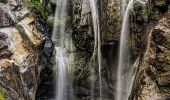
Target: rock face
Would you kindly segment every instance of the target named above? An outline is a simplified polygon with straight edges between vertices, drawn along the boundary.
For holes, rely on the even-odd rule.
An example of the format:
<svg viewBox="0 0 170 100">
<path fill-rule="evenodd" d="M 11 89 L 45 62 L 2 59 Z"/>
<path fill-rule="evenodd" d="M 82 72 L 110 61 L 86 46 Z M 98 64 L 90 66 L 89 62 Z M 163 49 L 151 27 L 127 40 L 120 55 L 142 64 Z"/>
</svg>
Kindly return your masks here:
<svg viewBox="0 0 170 100">
<path fill-rule="evenodd" d="M 159 20 L 158 24 L 151 29 L 150 36 L 151 34 L 150 39 L 149 41 L 147 50 L 144 56 L 143 69 L 143 70 L 141 73 L 141 80 L 140 78 L 141 83 L 138 89 L 137 89 L 139 93 L 138 94 L 137 93 L 135 98 L 138 100 L 166 100 L 170 99 L 169 87 L 170 83 L 170 79 L 169 74 L 170 74 L 169 65 L 169 60 L 170 50 L 169 46 L 170 42 L 169 35 L 170 37 L 170 20 L 169 13 L 162 18 Z"/>
<path fill-rule="evenodd" d="M 47 30 L 43 27 L 49 25 L 51 29 L 54 21 L 54 15 L 56 0 L 42 0 L 34 7 L 38 9 L 38 11 L 34 9 L 32 11 L 37 14 L 38 17 L 34 18 L 29 12 L 29 11 L 20 0 L 0 0 L 0 73 L 0 98 L 2 93 L 6 99 L 13 100 L 34 100 L 42 69 L 44 69 L 46 65 L 46 58 L 41 54 L 43 53 L 50 58 L 52 54 L 53 44 L 50 39 L 47 39 L 45 35 Z M 136 58 L 141 57 L 133 87 L 129 100 L 170 100 L 170 87 L 169 89 L 170 81 L 170 18 L 168 12 L 169 0 L 144 0 L 148 2 L 146 6 L 142 6 L 139 2 L 135 2 L 134 7 L 134 11 L 130 12 L 130 37 L 129 42 L 131 57 L 131 63 L 133 63 Z M 89 0 L 71 0 L 70 2 L 72 7 L 69 20 L 72 19 L 71 26 L 67 25 L 69 30 L 67 35 L 72 38 L 72 43 L 66 43 L 66 49 L 68 49 L 70 60 L 74 62 L 73 64 L 74 74 L 73 80 L 74 92 L 78 99 L 89 100 L 94 96 L 94 100 L 98 100 L 99 96 L 99 79 L 97 62 L 93 63 L 91 59 L 93 57 L 94 39 L 91 10 Z M 116 78 L 117 59 L 119 40 L 121 28 L 121 7 L 120 0 L 98 0 L 98 6 L 102 39 L 102 67 L 102 91 L 103 95 L 102 100 L 111 100 L 114 98 Z M 95 93 L 92 96 L 91 89 L 92 82 L 94 82 L 95 87 L 94 88 Z M 39 16 L 44 15 L 45 23 L 47 25 L 40 25 L 43 21 Z M 51 85 L 47 75 L 46 79 L 47 83 Z M 91 75 L 92 71 L 94 72 L 93 80 Z M 66 42 L 70 42 L 71 39 L 66 39 Z M 41 44 L 45 44 L 43 49 Z M 73 44 L 73 47 L 69 46 Z"/>
<path fill-rule="evenodd" d="M 143 6 L 139 1 L 134 2 L 134 11 L 130 12 L 130 35 L 129 41 L 130 53 L 131 57 L 130 59 L 133 64 L 136 58 L 140 57 L 140 62 L 138 67 L 138 71 L 135 79 L 134 84 L 131 95 L 129 99 L 132 100 L 160 100 L 169 99 L 169 68 L 164 66 L 169 66 L 169 39 L 168 41 L 169 33 L 169 15 L 163 15 L 168 12 L 168 8 L 169 0 L 145 0 L 147 5 Z M 85 95 L 84 98 L 90 98 L 90 91 L 91 87 L 88 87 L 91 83 L 90 77 L 92 68 L 93 67 L 90 63 L 90 59 L 92 55 L 94 43 L 94 37 L 92 23 L 91 13 L 91 9 L 89 9 L 89 5 L 90 5 L 88 0 L 73 0 L 73 34 L 73 41 L 75 45 L 76 53 L 73 53 L 73 58 L 75 54 L 76 55 L 74 59 L 75 63 L 75 74 L 76 78 L 75 83 L 76 89 L 81 93 Z M 116 62 L 115 58 L 117 58 L 117 50 L 113 48 L 118 48 L 119 37 L 120 37 L 121 24 L 122 18 L 121 20 L 120 6 L 120 0 L 103 0 L 98 2 L 98 5 L 100 14 L 100 25 L 102 37 L 102 58 L 103 64 L 102 73 L 102 86 L 104 95 L 114 99 L 115 80 L 116 66 Z M 98 70 L 97 66 L 94 67 L 95 73 L 95 91 L 99 91 L 98 82 Z M 99 94 L 96 92 L 96 97 Z M 154 24 L 158 22 L 158 25 Z M 82 51 L 78 53 L 77 51 Z M 114 52 L 113 54 L 110 52 Z M 161 17 L 164 16 L 164 18 Z"/>
<path fill-rule="evenodd" d="M 37 28 L 36 29 L 35 18 L 30 15 L 29 14 L 27 8 L 20 6 L 21 2 L 14 0 L 1 0 L 0 3 L 0 56 L 0 88 L 3 93 L 4 97 L 9 100 L 35 100 L 35 96 L 37 87 L 39 80 L 41 71 L 46 65 L 46 60 L 41 53 L 40 48 L 40 46 L 45 39 L 45 36 L 41 34 Z"/>
<path fill-rule="evenodd" d="M 135 24 L 137 28 L 138 29 L 134 32 L 135 38 L 135 46 L 134 44 L 135 50 L 134 48 L 133 53 L 136 49 L 141 54 L 134 54 L 134 58 L 135 56 L 139 56 L 141 57 L 140 62 L 138 68 L 139 68 L 136 75 L 133 86 L 131 94 L 128 100 L 168 100 L 170 99 L 170 95 L 169 80 L 170 80 L 169 76 L 170 72 L 169 67 L 169 58 L 170 50 L 169 46 L 170 39 L 169 41 L 170 31 L 170 15 L 168 10 L 167 9 L 167 5 L 169 5 L 168 1 L 164 0 L 155 0 L 153 1 L 152 2 L 152 9 L 156 9 L 157 10 L 153 10 L 151 14 L 146 13 L 142 15 L 137 14 L 137 20 Z M 139 45 L 137 47 L 137 44 L 141 44 Z M 140 26 L 139 24 L 140 21 Z M 140 40 L 138 39 L 141 38 Z"/>
<path fill-rule="evenodd" d="M 98 84 L 99 81 L 98 68 L 97 64 L 93 65 L 92 66 L 91 61 L 94 45 L 94 34 L 92 24 L 92 18 L 90 5 L 89 0 L 73 0 L 72 2 L 73 14 L 73 23 L 72 21 L 73 28 L 72 26 L 73 34 L 72 32 L 73 43 L 75 50 L 76 51 L 73 51 L 71 55 L 72 59 L 74 62 L 74 84 L 75 92 L 77 96 L 81 95 L 82 97 L 81 98 L 87 99 L 91 99 L 92 95 L 91 94 L 91 83 L 92 85 L 91 74 L 93 68 L 95 72 L 95 80 L 93 80 L 95 85 L 95 89 L 96 93 L 94 95 L 99 98 L 99 88 Z M 109 53 L 113 51 L 117 52 L 117 45 L 119 38 L 120 23 L 120 11 L 119 13 L 120 7 L 119 0 L 103 0 L 98 2 L 99 16 L 100 20 L 100 24 L 102 39 L 102 47 L 103 55 L 102 53 L 103 59 L 103 66 L 107 66 L 102 68 L 102 86 L 103 90 L 102 92 L 104 96 L 105 99 L 109 97 L 109 98 L 113 98 L 114 92 L 114 82 L 115 76 L 113 67 L 111 67 L 114 61 L 115 61 L 116 55 Z"/>
<path fill-rule="evenodd" d="M 169 25 L 169 14 L 163 15 L 168 12 L 169 0 L 144 0 L 138 1 L 136 0 L 133 11 L 130 12 L 130 22 L 129 29 L 130 27 L 129 41 L 130 53 L 131 57 L 130 59 L 132 64 L 139 56 L 140 60 L 139 65 L 137 69 L 136 77 L 134 81 L 134 85 L 129 100 L 168 100 L 170 96 L 169 93 L 170 90 L 168 86 L 170 85 L 169 73 L 169 62 L 170 58 L 169 53 Z M 73 81 L 74 91 L 76 95 L 80 99 L 87 100 L 92 99 L 91 88 L 92 81 L 91 73 L 93 69 L 94 73 L 94 79 L 93 81 L 95 85 L 94 89 L 95 91 L 94 98 L 97 100 L 99 96 L 99 82 L 98 67 L 96 62 L 93 66 L 91 60 L 93 52 L 94 42 L 94 34 L 92 24 L 92 19 L 90 5 L 89 0 L 71 0 L 72 10 L 71 16 L 72 20 L 72 27 L 68 27 L 74 32 L 70 33 L 73 40 L 73 50 L 69 51 L 70 55 L 70 58 L 73 62 L 74 76 Z M 121 7 L 120 0 L 98 0 L 98 6 L 102 39 L 102 63 L 104 67 L 102 67 L 102 92 L 104 96 L 101 100 L 112 100 L 115 94 L 116 72 L 117 64 L 116 64 L 118 57 L 117 58 L 118 50 L 119 40 L 121 28 Z M 50 0 L 53 6 L 54 4 L 55 6 L 56 0 Z M 53 16 L 51 16 L 47 19 L 51 20 L 51 24 L 53 21 Z M 145 6 L 139 3 L 145 1 L 146 5 Z"/>
</svg>

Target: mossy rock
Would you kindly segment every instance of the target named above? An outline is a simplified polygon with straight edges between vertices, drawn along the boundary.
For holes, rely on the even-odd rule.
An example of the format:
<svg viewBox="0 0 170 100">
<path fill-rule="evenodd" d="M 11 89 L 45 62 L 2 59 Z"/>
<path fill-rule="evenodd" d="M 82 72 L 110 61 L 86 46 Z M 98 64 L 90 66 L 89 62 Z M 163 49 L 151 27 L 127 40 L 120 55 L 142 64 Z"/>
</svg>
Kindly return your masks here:
<svg viewBox="0 0 170 100">
<path fill-rule="evenodd" d="M 5 99 L 2 93 L 0 93 L 0 100 L 5 100 Z"/>
<path fill-rule="evenodd" d="M 0 100 L 5 100 L 5 98 L 1 89 L 0 87 Z"/>
<path fill-rule="evenodd" d="M 170 66 L 170 55 L 166 56 L 165 60 L 167 65 L 168 63 Z"/>
</svg>

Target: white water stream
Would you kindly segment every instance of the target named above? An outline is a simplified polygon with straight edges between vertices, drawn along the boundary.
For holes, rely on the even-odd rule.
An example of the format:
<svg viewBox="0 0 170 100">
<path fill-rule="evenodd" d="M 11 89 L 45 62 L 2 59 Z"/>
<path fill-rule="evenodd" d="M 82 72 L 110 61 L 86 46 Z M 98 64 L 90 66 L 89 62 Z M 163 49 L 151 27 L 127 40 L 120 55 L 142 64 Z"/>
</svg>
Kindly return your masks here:
<svg viewBox="0 0 170 100">
<path fill-rule="evenodd" d="M 65 44 L 66 36 L 65 38 L 66 30 L 66 22 L 68 2 L 67 0 L 57 0 L 56 2 L 56 6 L 55 19 L 54 26 L 53 30 L 52 39 L 55 44 L 55 48 L 56 54 L 55 53 L 56 65 L 56 100 L 74 100 L 73 97 L 72 82 L 71 84 L 69 72 L 70 66 L 70 62 L 68 57 L 66 53 L 65 46 L 64 48 Z"/>
<path fill-rule="evenodd" d="M 119 59 L 117 72 L 117 76 L 116 91 L 116 100 L 128 100 L 128 98 L 130 94 L 133 83 L 135 76 L 136 70 L 139 63 L 139 57 L 138 57 L 133 65 L 130 65 L 129 56 L 130 55 L 129 52 L 128 42 L 129 36 L 129 19 L 130 11 L 132 10 L 133 6 L 135 0 L 131 0 L 129 2 L 127 6 L 127 0 L 123 0 L 122 3 L 122 7 L 123 17 L 123 22 L 121 32 L 120 44 L 119 51 Z M 140 0 L 136 0 L 138 2 L 142 4 L 143 6 L 145 3 L 145 2 Z"/>
<path fill-rule="evenodd" d="M 97 57 L 98 67 L 99 81 L 99 90 L 100 100 L 101 100 L 102 94 L 102 84 L 101 69 L 102 65 L 101 56 L 101 38 L 100 27 L 99 18 L 98 3 L 97 5 L 98 1 L 97 3 L 98 0 L 89 0 L 90 2 L 91 10 L 92 14 L 93 28 L 95 40 L 94 53 L 97 49 Z M 92 87 L 93 89 L 92 89 L 94 92 L 94 87 L 93 84 L 95 83 L 92 83 Z M 93 71 L 92 73 L 94 73 Z M 92 76 L 94 76 L 93 74 Z"/>
<path fill-rule="evenodd" d="M 135 0 L 130 0 L 127 6 L 127 8 L 126 5 L 126 0 L 124 0 L 122 6 L 123 6 L 122 8 L 123 12 L 125 11 L 123 21 L 121 33 L 120 43 L 119 52 L 119 60 L 118 65 L 117 76 L 116 93 L 116 100 L 128 100 L 128 97 L 131 89 L 130 88 L 131 83 L 132 79 L 132 73 L 133 75 L 132 70 L 134 68 L 130 68 L 129 70 L 129 55 L 128 42 L 129 26 L 129 16 L 130 10 L 131 10 L 133 6 L 133 1 Z M 125 10 L 125 6 L 126 8 L 126 10 Z"/>
</svg>

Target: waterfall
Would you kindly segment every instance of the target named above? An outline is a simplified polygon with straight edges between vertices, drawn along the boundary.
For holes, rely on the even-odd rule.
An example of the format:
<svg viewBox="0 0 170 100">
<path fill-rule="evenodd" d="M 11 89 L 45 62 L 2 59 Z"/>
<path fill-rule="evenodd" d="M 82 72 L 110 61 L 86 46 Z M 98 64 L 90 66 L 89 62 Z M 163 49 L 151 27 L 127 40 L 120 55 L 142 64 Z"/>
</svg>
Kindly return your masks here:
<svg viewBox="0 0 170 100">
<path fill-rule="evenodd" d="M 128 0 L 121 0 L 122 6 L 121 7 L 122 11 L 121 9 L 122 15 L 123 16 L 125 14 L 127 3 Z"/>
<path fill-rule="evenodd" d="M 129 63 L 129 57 L 128 42 L 129 24 L 129 13 L 133 6 L 133 1 L 135 0 L 130 0 L 128 4 L 125 12 L 124 15 L 122 27 L 120 41 L 119 53 L 119 57 L 117 76 L 116 93 L 116 100 L 128 100 L 128 97 L 131 89 L 130 89 L 132 78 L 133 67 L 130 68 Z M 123 5 L 123 9 L 126 5 L 126 0 L 124 0 Z"/>
<path fill-rule="evenodd" d="M 67 10 L 67 5 L 68 1 L 66 0 L 57 0 L 56 2 L 56 6 L 55 19 L 53 32 L 52 37 L 52 39 L 55 44 L 55 48 L 56 54 L 55 53 L 56 65 L 56 100 L 74 100 L 73 97 L 73 93 L 72 86 L 69 75 L 70 64 L 68 59 L 69 59 L 67 55 L 66 54 L 65 47 L 64 49 L 65 43 L 66 24 Z"/>
<path fill-rule="evenodd" d="M 94 52 L 94 54 L 95 52 L 94 57 L 96 53 L 95 53 L 97 49 L 97 55 L 98 69 L 99 73 L 98 71 L 99 75 L 99 87 L 100 91 L 99 89 L 100 100 L 101 100 L 102 94 L 102 89 L 101 74 L 101 68 L 102 64 L 101 57 L 101 38 L 99 20 L 99 15 L 97 3 L 97 0 L 90 0 L 90 4 L 92 15 L 93 26 L 95 41 Z M 92 89 L 93 91 L 95 90 L 93 89 Z M 94 87 L 93 85 L 91 86 Z M 95 83 L 91 83 L 93 84 Z"/>
<path fill-rule="evenodd" d="M 138 57 L 133 65 L 130 65 L 129 56 L 128 41 L 129 27 L 129 14 L 132 8 L 133 8 L 134 0 L 130 0 L 126 8 L 126 1 L 128 0 L 123 0 L 122 7 L 123 12 L 122 10 L 124 16 L 123 21 L 121 32 L 120 42 L 119 53 L 119 58 L 117 75 L 116 92 L 116 100 L 128 100 L 128 98 L 130 94 L 134 79 L 138 64 L 139 64 L 140 57 Z M 135 0 L 138 2 L 143 5 L 145 5 L 146 2 L 145 2 L 141 0 Z"/>
</svg>

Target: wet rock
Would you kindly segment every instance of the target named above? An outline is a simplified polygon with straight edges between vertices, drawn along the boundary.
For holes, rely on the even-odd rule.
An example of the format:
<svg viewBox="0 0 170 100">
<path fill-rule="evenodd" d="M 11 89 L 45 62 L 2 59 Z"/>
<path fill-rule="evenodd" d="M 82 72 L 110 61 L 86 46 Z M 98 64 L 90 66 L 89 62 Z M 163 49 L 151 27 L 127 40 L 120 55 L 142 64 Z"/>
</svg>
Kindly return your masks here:
<svg viewBox="0 0 170 100">
<path fill-rule="evenodd" d="M 46 40 L 43 45 L 44 45 L 43 50 L 43 52 L 46 56 L 50 58 L 52 55 L 54 48 L 54 43 L 50 40 Z"/>
</svg>

